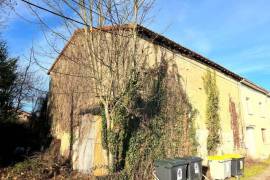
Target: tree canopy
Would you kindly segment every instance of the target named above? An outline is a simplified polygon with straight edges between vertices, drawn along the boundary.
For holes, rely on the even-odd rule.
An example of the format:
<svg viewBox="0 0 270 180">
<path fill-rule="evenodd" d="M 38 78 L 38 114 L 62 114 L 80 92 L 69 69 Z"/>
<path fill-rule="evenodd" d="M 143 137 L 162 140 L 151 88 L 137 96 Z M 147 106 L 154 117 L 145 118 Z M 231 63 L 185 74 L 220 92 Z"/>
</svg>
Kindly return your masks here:
<svg viewBox="0 0 270 180">
<path fill-rule="evenodd" d="M 4 41 L 0 41 L 0 119 L 1 121 L 5 121 L 11 118 L 14 118 L 13 106 L 15 95 L 14 90 L 15 92 L 15 82 L 18 76 L 17 73 L 17 63 L 18 59 L 16 58 L 10 58 L 7 50 L 7 46 L 5 42 Z"/>
</svg>

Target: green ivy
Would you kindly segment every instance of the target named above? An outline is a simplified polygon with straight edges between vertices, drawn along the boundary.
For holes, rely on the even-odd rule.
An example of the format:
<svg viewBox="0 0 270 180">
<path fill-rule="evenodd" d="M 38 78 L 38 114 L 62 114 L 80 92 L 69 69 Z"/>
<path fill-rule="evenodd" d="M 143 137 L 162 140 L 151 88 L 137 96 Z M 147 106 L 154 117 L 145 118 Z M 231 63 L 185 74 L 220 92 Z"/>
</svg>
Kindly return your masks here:
<svg viewBox="0 0 270 180">
<path fill-rule="evenodd" d="M 197 142 L 195 136 L 194 120 L 196 115 L 196 112 L 191 105 L 182 87 L 179 79 L 174 77 L 179 77 L 172 74 L 168 73 L 167 65 L 164 61 L 157 67 L 149 70 L 143 76 L 139 73 L 135 73 L 128 84 L 125 92 L 116 100 L 114 109 L 111 113 L 113 123 L 113 129 L 107 130 L 105 117 L 103 113 L 102 127 L 103 147 L 108 149 L 113 157 L 113 163 L 112 172 L 125 171 L 129 179 L 146 179 L 152 177 L 153 165 L 154 160 L 164 158 L 170 158 L 185 155 L 190 155 L 196 153 L 197 147 Z M 185 137 L 183 137 L 185 117 L 187 125 L 185 132 L 187 132 Z"/>
<path fill-rule="evenodd" d="M 216 75 L 215 71 L 214 73 L 209 70 L 208 70 L 203 79 L 204 81 L 204 88 L 207 96 L 206 109 L 206 123 L 208 131 L 207 144 L 208 155 L 209 154 L 215 154 L 220 143 L 221 142 L 220 137 L 220 133 L 221 127 L 220 123 L 219 110 L 219 95 L 218 88 L 216 82 Z"/>
<path fill-rule="evenodd" d="M 154 160 L 159 159 L 165 158 L 166 156 L 165 148 L 164 143 L 165 143 L 164 138 L 164 128 L 165 123 L 164 118 L 157 116 L 145 125 L 145 128 L 140 128 L 134 135 L 131 139 L 129 149 L 127 153 L 125 169 L 130 179 L 145 179 L 149 176 L 152 177 L 151 173 L 153 170 L 153 164 Z"/>
<path fill-rule="evenodd" d="M 101 116 L 102 118 L 102 127 L 101 131 L 102 137 L 102 147 L 106 150 L 108 150 L 108 146 L 107 133 L 107 126 L 105 112 L 104 108 L 102 108 Z"/>
</svg>

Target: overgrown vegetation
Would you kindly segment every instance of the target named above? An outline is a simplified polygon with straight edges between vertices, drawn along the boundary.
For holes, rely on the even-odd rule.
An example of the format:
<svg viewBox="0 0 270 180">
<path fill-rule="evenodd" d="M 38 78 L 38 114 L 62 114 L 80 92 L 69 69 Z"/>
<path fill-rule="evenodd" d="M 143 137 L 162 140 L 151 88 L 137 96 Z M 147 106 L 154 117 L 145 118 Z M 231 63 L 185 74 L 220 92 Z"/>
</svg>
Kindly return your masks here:
<svg viewBox="0 0 270 180">
<path fill-rule="evenodd" d="M 206 123 L 208 131 L 207 144 L 208 155 L 209 154 L 215 154 L 220 143 L 221 142 L 220 137 L 220 133 L 221 127 L 220 123 L 219 110 L 219 95 L 218 88 L 216 82 L 216 73 L 209 70 L 208 70 L 203 78 L 204 84 L 204 88 L 207 96 L 206 105 Z"/>
<path fill-rule="evenodd" d="M 52 139 L 51 130 L 51 122 L 48 116 L 48 105 L 47 107 L 48 101 L 48 95 L 43 96 L 45 97 L 39 97 L 31 114 L 30 123 L 29 121 L 30 128 L 35 136 L 36 144 L 37 144 L 37 148 L 43 150 L 49 147 Z"/>
<path fill-rule="evenodd" d="M 14 58 L 10 58 L 8 53 L 6 44 L 5 42 L 0 40 L 0 92 L 0 123 L 10 122 L 12 121 L 13 122 L 17 121 L 18 117 L 16 116 L 18 115 L 16 110 L 14 110 L 14 100 L 16 96 L 16 79 L 18 78 L 17 69 L 17 63 L 18 59 Z"/>
<path fill-rule="evenodd" d="M 19 58 L 11 58 L 8 52 L 8 48 L 5 41 L 0 39 L 0 99 L 0 123 L 16 123 L 18 120 L 18 116 L 24 104 L 34 102 L 42 93 L 38 90 L 33 87 L 39 83 L 41 79 L 36 76 L 34 72 L 31 72 L 32 61 L 32 57 L 29 57 L 27 65 L 19 65 Z"/>
<path fill-rule="evenodd" d="M 52 143 L 52 145 L 50 149 L 49 149 L 45 152 L 39 153 L 32 156 L 29 156 L 28 158 L 21 162 L 16 163 L 15 165 L 0 169 L 0 179 L 72 179 L 70 178 L 78 179 L 77 175 L 74 171 L 73 175 L 70 166 L 62 159 L 60 157 L 58 153 L 60 147 L 59 143 Z"/>
<path fill-rule="evenodd" d="M 50 135 L 51 126 L 50 122 L 47 117 L 47 97 L 43 97 L 45 98 L 40 98 L 27 122 L 22 123 L 16 122 L 10 121 L 12 122 L 0 122 L 0 139 L 1 143 L 0 154 L 0 167 L 5 167 L 7 166 L 23 160 L 27 157 L 32 155 L 34 153 L 45 150 L 47 148 L 48 148 L 51 142 L 51 133 Z"/>
<path fill-rule="evenodd" d="M 41 144 L 44 146 L 46 138 L 42 135 L 50 133 L 50 125 L 44 127 L 48 120 L 43 118 L 46 113 L 44 110 L 47 101 L 42 104 L 43 109 L 41 109 L 41 106 L 35 109 L 39 111 L 40 115 L 38 118 L 33 112 L 32 119 L 25 119 L 25 122 L 19 120 L 20 116 L 19 115 L 24 113 L 20 110 L 22 107 L 22 101 L 23 101 L 30 97 L 32 91 L 27 88 L 30 84 L 30 80 L 28 74 L 28 67 L 23 73 L 18 67 L 18 58 L 10 58 L 7 47 L 6 43 L 0 39 L 0 139 L 1 143 L 0 154 L 0 167 L 6 166 L 22 160 L 29 155 L 34 151 L 40 150 Z"/>
<path fill-rule="evenodd" d="M 153 161 L 156 159 L 177 157 L 185 155 L 190 155 L 196 153 L 197 143 L 195 138 L 194 119 L 196 112 L 192 107 L 181 85 L 180 78 L 176 64 L 170 72 L 168 69 L 168 64 L 163 60 L 160 65 L 144 72 L 144 76 L 138 73 L 133 73 L 133 77 L 128 84 L 125 92 L 120 98 L 116 100 L 112 117 L 113 126 L 112 130 L 106 131 L 106 121 L 104 115 L 102 121 L 103 147 L 108 149 L 113 158 L 113 164 L 112 171 L 115 172 L 123 170 L 130 179 L 143 179 L 152 177 L 153 165 Z"/>
<path fill-rule="evenodd" d="M 235 102 L 233 101 L 231 97 L 230 96 L 229 103 L 229 107 L 231 118 L 231 126 L 233 131 L 233 135 L 234 147 L 235 149 L 239 149 L 240 147 L 240 138 L 239 129 L 238 114 L 237 114 Z"/>
</svg>

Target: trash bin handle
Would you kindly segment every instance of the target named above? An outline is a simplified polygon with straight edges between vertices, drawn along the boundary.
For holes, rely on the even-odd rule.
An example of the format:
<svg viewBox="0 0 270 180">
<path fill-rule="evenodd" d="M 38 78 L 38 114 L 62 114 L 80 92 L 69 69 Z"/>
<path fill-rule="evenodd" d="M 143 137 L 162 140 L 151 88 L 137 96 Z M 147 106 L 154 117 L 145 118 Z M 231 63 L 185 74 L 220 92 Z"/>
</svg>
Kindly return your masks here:
<svg viewBox="0 0 270 180">
<path fill-rule="evenodd" d="M 202 175 L 206 180 L 210 180 L 210 179 L 206 177 L 206 176 L 202 174 Z"/>
<path fill-rule="evenodd" d="M 159 179 L 156 174 L 156 170 L 155 169 L 152 173 L 154 177 L 155 180 L 159 180 Z"/>
</svg>

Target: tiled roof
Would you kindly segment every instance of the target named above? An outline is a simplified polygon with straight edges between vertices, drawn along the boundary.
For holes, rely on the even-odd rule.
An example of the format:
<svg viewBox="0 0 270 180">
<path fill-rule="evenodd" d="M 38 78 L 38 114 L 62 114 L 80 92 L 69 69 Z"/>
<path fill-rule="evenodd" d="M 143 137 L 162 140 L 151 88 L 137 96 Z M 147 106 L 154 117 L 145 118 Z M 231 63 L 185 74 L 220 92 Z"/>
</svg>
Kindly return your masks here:
<svg viewBox="0 0 270 180">
<path fill-rule="evenodd" d="M 233 72 L 218 64 L 199 54 L 189 49 L 184 47 L 173 41 L 169 39 L 164 36 L 152 31 L 151 30 L 140 25 L 137 25 L 136 27 L 137 32 L 140 37 L 151 41 L 151 42 L 170 49 L 179 53 L 182 55 L 201 63 L 206 65 L 225 74 L 247 86 L 260 92 L 269 96 L 270 96 L 270 92 L 263 88 L 248 80 Z M 109 32 L 113 32 L 113 31 L 121 29 L 124 30 L 129 30 L 133 28 L 134 28 L 134 26 L 130 24 L 125 24 L 127 25 L 115 26 L 105 26 L 98 29 L 94 29 L 91 31 L 97 31 L 97 30 Z M 76 34 L 81 33 L 82 33 L 83 29 L 79 29 L 74 32 L 74 33 L 71 38 L 65 46 L 62 51 L 57 58 L 50 69 L 49 69 L 48 73 L 49 75 L 55 65 L 62 55 L 66 48 L 67 48 L 74 38 Z"/>
</svg>

